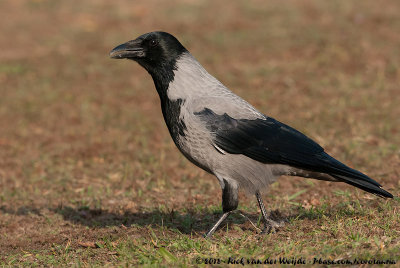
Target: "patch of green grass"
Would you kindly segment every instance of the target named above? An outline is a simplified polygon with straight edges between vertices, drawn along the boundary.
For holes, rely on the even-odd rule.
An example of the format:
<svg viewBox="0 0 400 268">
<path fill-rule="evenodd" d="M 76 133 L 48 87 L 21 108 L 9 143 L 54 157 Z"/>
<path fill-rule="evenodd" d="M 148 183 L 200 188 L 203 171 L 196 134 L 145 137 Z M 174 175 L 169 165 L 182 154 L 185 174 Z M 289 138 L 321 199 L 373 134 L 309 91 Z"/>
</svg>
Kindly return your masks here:
<svg viewBox="0 0 400 268">
<path fill-rule="evenodd" d="M 0 72 L 1 74 L 14 75 L 18 75 L 22 74 L 27 71 L 27 69 L 24 65 L 20 64 L 6 64 L 2 63 L 4 64 L 0 64 Z"/>
</svg>

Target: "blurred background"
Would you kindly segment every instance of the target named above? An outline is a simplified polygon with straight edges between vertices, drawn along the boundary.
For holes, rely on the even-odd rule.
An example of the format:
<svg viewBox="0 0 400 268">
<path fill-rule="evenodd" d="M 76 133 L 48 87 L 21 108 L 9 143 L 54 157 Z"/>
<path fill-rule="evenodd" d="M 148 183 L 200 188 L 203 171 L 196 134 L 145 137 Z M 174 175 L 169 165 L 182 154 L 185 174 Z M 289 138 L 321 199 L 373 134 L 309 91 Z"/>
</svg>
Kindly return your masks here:
<svg viewBox="0 0 400 268">
<path fill-rule="evenodd" d="M 71 240 L 108 234 L 110 229 L 95 230 L 93 226 L 128 225 L 155 215 L 155 211 L 183 211 L 204 207 L 219 211 L 220 189 L 216 179 L 191 165 L 176 149 L 164 124 L 157 94 L 150 76 L 134 62 L 110 60 L 108 53 L 115 46 L 150 31 L 161 30 L 174 34 L 212 75 L 263 112 L 304 132 L 325 147 L 330 154 L 376 179 L 388 190 L 397 195 L 399 190 L 400 124 L 400 2 L 392 1 L 250 1 L 175 0 L 161 1 L 93 0 L 89 1 L 33 0 L 2 0 L 0 4 L 0 179 L 0 233 L 8 235 L 0 239 L 0 251 L 10 254 L 21 249 L 42 249 L 53 243 L 64 244 Z M 282 200 L 305 189 L 291 200 L 301 207 L 318 206 L 321 198 L 333 205 L 341 201 L 343 194 L 351 193 L 355 197 L 365 196 L 362 192 L 345 185 L 294 178 L 283 178 L 272 186 L 266 197 L 273 209 L 293 209 Z M 256 216 L 257 210 L 253 199 L 242 195 L 241 202 L 252 208 Z M 178 229 L 190 232 L 192 227 L 181 224 Z M 208 227 L 207 222 L 202 222 L 199 232 Z M 275 195 L 283 184 L 286 192 Z M 203 214 L 195 214 L 198 226 Z M 152 223 L 149 219 L 141 228 Z M 141 233 L 139 226 L 133 233 Z"/>
</svg>

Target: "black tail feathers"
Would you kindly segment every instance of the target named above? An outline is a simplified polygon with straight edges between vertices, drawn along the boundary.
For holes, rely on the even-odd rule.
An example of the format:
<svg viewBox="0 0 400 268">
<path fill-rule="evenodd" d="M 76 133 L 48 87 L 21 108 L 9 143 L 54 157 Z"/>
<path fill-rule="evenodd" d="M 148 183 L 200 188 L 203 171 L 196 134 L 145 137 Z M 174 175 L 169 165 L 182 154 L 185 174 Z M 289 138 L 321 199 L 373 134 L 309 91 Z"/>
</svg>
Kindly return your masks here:
<svg viewBox="0 0 400 268">
<path fill-rule="evenodd" d="M 370 193 L 377 195 L 381 197 L 393 198 L 392 194 L 381 188 L 380 184 L 366 175 L 359 171 L 349 167 L 325 153 L 322 158 L 324 160 L 325 164 L 329 170 L 327 173 L 338 180 L 354 186 Z"/>
<path fill-rule="evenodd" d="M 393 198 L 393 195 L 380 187 L 380 185 L 365 175 L 364 176 L 368 178 L 368 180 L 364 180 L 359 178 L 359 176 L 356 177 L 356 178 L 340 175 L 331 174 L 331 176 L 332 176 L 338 180 L 354 186 L 363 190 L 381 197 L 392 198 Z M 371 180 L 374 182 L 376 183 L 372 183 Z"/>
</svg>

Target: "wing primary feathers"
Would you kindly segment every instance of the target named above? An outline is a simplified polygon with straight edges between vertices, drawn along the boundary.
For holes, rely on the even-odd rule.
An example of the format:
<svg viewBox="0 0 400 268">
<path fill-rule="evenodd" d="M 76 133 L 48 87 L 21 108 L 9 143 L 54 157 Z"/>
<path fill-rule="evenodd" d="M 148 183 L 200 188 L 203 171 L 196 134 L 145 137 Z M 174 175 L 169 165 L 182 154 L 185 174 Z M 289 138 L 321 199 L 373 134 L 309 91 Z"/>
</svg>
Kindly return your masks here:
<svg viewBox="0 0 400 268">
<path fill-rule="evenodd" d="M 267 164 L 282 164 L 301 169 L 329 174 L 338 180 L 352 185 L 374 194 L 384 197 L 393 197 L 390 193 L 380 188 L 381 185 L 364 174 L 356 170 L 349 167 L 327 154 L 321 146 L 300 132 L 272 118 L 258 119 L 253 120 L 245 119 L 234 119 L 227 114 L 219 115 L 206 108 L 203 111 L 196 113 L 206 125 L 213 135 L 215 145 L 224 151 L 233 154 L 242 154 L 257 161 Z"/>
</svg>

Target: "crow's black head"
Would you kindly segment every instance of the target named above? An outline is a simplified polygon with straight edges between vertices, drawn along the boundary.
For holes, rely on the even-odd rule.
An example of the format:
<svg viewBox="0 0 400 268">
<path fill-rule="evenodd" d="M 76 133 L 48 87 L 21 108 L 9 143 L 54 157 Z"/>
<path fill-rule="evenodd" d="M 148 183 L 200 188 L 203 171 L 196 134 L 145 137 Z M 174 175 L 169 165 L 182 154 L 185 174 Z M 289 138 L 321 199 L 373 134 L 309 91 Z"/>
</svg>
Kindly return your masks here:
<svg viewBox="0 0 400 268">
<path fill-rule="evenodd" d="M 181 54 L 187 51 L 177 39 L 171 34 L 164 32 L 151 32 L 139 36 L 137 39 L 129 41 L 114 48 L 110 53 L 110 58 L 120 59 L 124 59 L 124 58 L 133 60 L 137 62 L 147 70 L 152 75 L 158 72 L 162 72 L 168 69 L 175 70 L 175 63 Z"/>
</svg>

